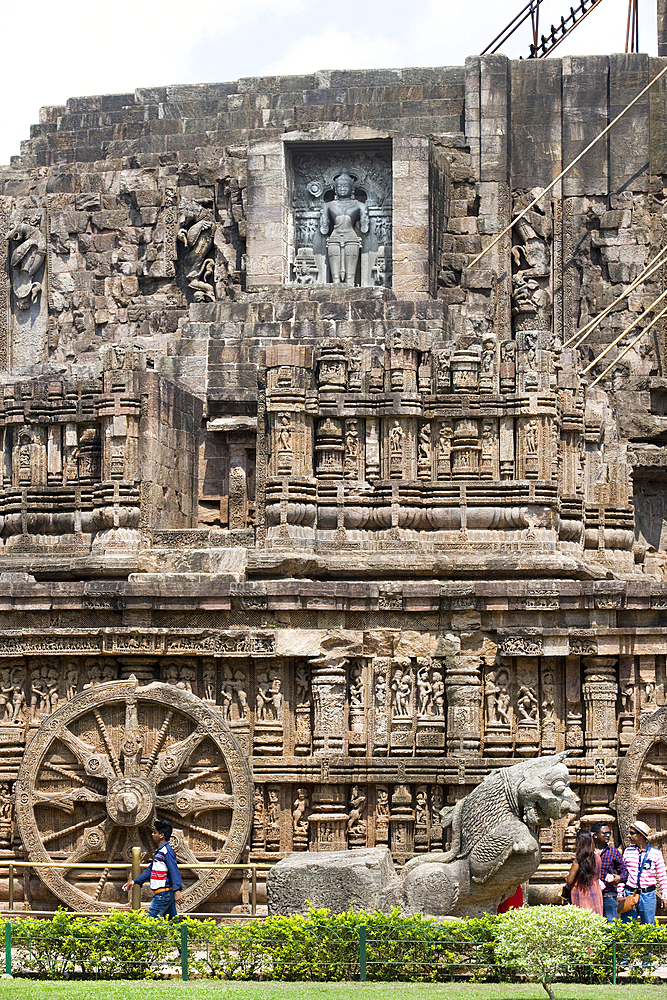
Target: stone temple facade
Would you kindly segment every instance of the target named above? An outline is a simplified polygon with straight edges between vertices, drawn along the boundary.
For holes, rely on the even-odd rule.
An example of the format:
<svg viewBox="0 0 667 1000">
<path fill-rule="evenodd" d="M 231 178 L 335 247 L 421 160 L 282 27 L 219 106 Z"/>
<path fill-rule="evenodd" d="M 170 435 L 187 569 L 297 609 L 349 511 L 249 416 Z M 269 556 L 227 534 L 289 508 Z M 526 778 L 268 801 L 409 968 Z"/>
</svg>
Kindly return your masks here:
<svg viewBox="0 0 667 1000">
<path fill-rule="evenodd" d="M 290 853 L 388 845 L 397 862 L 442 846 L 441 814 L 497 766 L 566 749 L 583 820 L 608 819 L 623 836 L 637 810 L 667 845 L 666 659 L 667 609 L 667 344 L 661 319 L 594 389 L 584 370 L 667 286 L 665 266 L 658 267 L 601 321 L 579 350 L 565 344 L 620 295 L 667 242 L 667 76 L 657 83 L 600 143 L 473 268 L 474 258 L 667 63 L 641 54 L 510 62 L 503 56 L 470 57 L 464 67 L 321 73 L 83 98 L 46 109 L 0 184 L 0 862 L 123 863 L 142 844 L 155 810 L 172 820 L 191 911 L 244 911 L 249 878 L 187 864 L 273 862 Z M 96 910 L 123 902 L 121 870 L 41 868 L 16 883 L 17 906 Z M 543 862 L 530 887 L 533 901 L 553 898 L 577 830 L 565 819 L 541 833 Z"/>
</svg>

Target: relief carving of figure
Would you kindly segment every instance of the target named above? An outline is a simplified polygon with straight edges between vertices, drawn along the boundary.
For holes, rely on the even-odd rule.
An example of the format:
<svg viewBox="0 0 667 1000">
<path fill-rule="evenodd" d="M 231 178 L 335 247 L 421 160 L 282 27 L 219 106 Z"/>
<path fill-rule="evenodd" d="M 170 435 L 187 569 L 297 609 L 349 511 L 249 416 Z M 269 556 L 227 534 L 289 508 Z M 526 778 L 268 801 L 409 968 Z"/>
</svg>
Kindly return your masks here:
<svg viewBox="0 0 667 1000">
<path fill-rule="evenodd" d="M 487 723 L 491 725 L 497 725 L 510 726 L 510 721 L 508 713 L 510 703 L 510 698 L 508 690 L 508 674 L 502 670 L 497 676 L 492 671 L 487 675 L 485 683 L 485 696 L 487 707 Z"/>
<path fill-rule="evenodd" d="M 402 455 L 402 445 L 404 433 L 399 421 L 395 421 L 394 425 L 390 428 L 389 437 L 390 450 L 392 457 L 400 458 Z"/>
<path fill-rule="evenodd" d="M 359 456 L 359 438 L 358 425 L 355 419 L 346 420 L 345 437 L 345 459 L 344 472 L 345 478 L 357 478 L 359 470 L 358 468 Z"/>
<path fill-rule="evenodd" d="M 350 676 L 349 699 L 349 704 L 351 708 L 362 708 L 364 701 L 363 697 L 364 693 L 362 671 L 361 665 L 356 664 L 351 669 Z"/>
<path fill-rule="evenodd" d="M 41 211 L 37 211 L 12 228 L 6 235 L 6 241 L 17 244 L 11 255 L 11 265 L 15 272 L 14 289 L 19 309 L 26 310 L 36 301 L 42 291 L 42 283 L 34 278 L 44 263 L 46 256 L 46 244 L 40 228 L 42 217 Z"/>
<path fill-rule="evenodd" d="M 303 664 L 299 664 L 296 668 L 295 676 L 296 686 L 296 701 L 298 706 L 303 706 L 309 704 L 309 688 L 308 673 L 306 668 Z"/>
<path fill-rule="evenodd" d="M 539 430 L 537 422 L 534 420 L 530 420 L 526 426 L 525 431 L 525 438 L 526 454 L 531 455 L 536 455 L 538 451 L 538 440 Z"/>
<path fill-rule="evenodd" d="M 280 416 L 280 427 L 278 437 L 279 447 L 281 451 L 291 451 L 292 446 L 291 441 L 292 441 L 291 424 L 289 413 L 282 413 Z"/>
<path fill-rule="evenodd" d="M 305 815 L 309 805 L 309 800 L 306 789 L 302 788 L 297 788 L 296 797 L 293 804 L 292 816 L 293 820 L 293 829 L 294 833 L 306 834 L 308 831 L 308 820 Z"/>
<path fill-rule="evenodd" d="M 347 828 L 348 834 L 363 835 L 366 831 L 366 825 L 365 821 L 362 817 L 366 804 L 366 796 L 356 784 L 351 789 Z"/>
<path fill-rule="evenodd" d="M 394 693 L 392 706 L 394 718 L 409 718 L 411 713 L 410 710 L 410 704 L 413 685 L 412 679 L 409 673 L 401 668 L 397 668 L 394 674 L 391 687 Z"/>
<path fill-rule="evenodd" d="M 213 246 L 216 225 L 211 217 L 211 213 L 195 202 L 187 201 L 182 203 L 177 238 L 185 246 L 184 269 L 189 288 L 193 291 L 195 302 L 215 301 L 215 288 L 209 279 L 213 278 L 215 264 L 213 258 L 209 256 Z"/>
<path fill-rule="evenodd" d="M 430 664 L 428 660 L 418 660 L 417 679 L 418 703 L 418 715 L 423 716 L 430 714 L 432 706 L 433 696 L 433 686 L 430 680 Z"/>
<path fill-rule="evenodd" d="M 428 820 L 428 809 L 427 792 L 425 788 L 419 788 L 416 793 L 415 816 L 415 821 L 416 825 L 426 827 Z"/>
<path fill-rule="evenodd" d="M 537 718 L 538 702 L 534 690 L 526 685 L 521 685 L 517 698 L 517 707 L 520 715 L 519 724 L 526 722 L 536 723 Z"/>
<path fill-rule="evenodd" d="M 11 680 L 11 674 L 9 669 L 5 668 L 0 671 L 0 724 L 5 724 L 11 721 L 11 702 L 13 691 L 13 686 Z"/>
<path fill-rule="evenodd" d="M 334 183 L 335 196 L 333 200 L 323 205 L 320 218 L 320 232 L 327 238 L 327 253 L 332 282 L 354 286 L 362 241 L 357 229 L 363 234 L 368 233 L 370 226 L 368 211 L 365 204 L 354 198 L 355 178 L 344 172 L 337 176 Z"/>
<path fill-rule="evenodd" d="M 433 713 L 436 718 L 444 718 L 445 702 L 445 689 L 441 671 L 434 671 L 432 680 L 433 688 Z"/>
</svg>

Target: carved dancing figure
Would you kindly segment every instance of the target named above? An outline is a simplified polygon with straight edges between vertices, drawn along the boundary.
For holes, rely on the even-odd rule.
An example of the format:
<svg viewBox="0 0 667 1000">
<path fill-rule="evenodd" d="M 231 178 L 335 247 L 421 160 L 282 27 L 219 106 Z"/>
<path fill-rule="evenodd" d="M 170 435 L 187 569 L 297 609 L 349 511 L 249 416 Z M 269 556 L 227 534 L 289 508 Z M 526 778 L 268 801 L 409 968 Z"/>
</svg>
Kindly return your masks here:
<svg viewBox="0 0 667 1000">
<path fill-rule="evenodd" d="M 354 785 L 351 791 L 350 800 L 350 806 L 347 823 L 347 828 L 348 834 L 361 834 L 366 832 L 366 823 L 362 818 L 366 803 L 366 796 L 359 789 L 357 785 Z"/>
<path fill-rule="evenodd" d="M 10 722 L 11 720 L 11 699 L 13 691 L 13 687 L 11 680 L 10 670 L 6 668 L 0 672 L 0 724 Z"/>
<path fill-rule="evenodd" d="M 5 237 L 8 242 L 14 242 L 18 244 L 11 254 L 10 262 L 16 273 L 14 289 L 19 309 L 28 310 L 42 292 L 42 283 L 33 279 L 44 263 L 46 256 L 46 244 L 40 228 L 42 217 L 41 212 L 37 212 L 10 230 Z"/>
<path fill-rule="evenodd" d="M 419 433 L 419 465 L 430 465 L 431 457 L 431 429 L 430 424 L 426 423 L 421 426 Z"/>
<path fill-rule="evenodd" d="M 427 793 L 425 789 L 422 788 L 417 790 L 416 796 L 415 815 L 415 824 L 418 826 L 426 827 L 428 820 L 428 812 Z"/>
<path fill-rule="evenodd" d="M 368 233 L 370 226 L 368 211 L 365 204 L 354 198 L 354 187 L 355 179 L 343 171 L 334 181 L 335 198 L 323 205 L 320 218 L 320 232 L 327 237 L 327 253 L 331 275 L 331 279 L 334 284 L 342 283 L 350 286 L 354 285 L 362 241 L 357 232 L 357 225 L 362 234 Z"/>
<path fill-rule="evenodd" d="M 209 217 L 209 213 L 199 204 L 187 201 L 182 204 L 177 239 L 185 246 L 184 265 L 185 275 L 196 302 L 215 301 L 215 288 L 207 279 L 212 278 L 214 271 L 214 260 L 208 256 L 212 248 L 216 227 L 215 222 Z"/>
<path fill-rule="evenodd" d="M 530 420 L 526 426 L 525 435 L 526 453 L 529 455 L 536 455 L 538 451 L 538 426 L 536 420 Z"/>
<path fill-rule="evenodd" d="M 298 707 L 308 704 L 308 699 L 309 689 L 307 668 L 302 664 L 298 664 L 296 668 L 295 676 L 296 686 L 296 699 Z"/>
</svg>

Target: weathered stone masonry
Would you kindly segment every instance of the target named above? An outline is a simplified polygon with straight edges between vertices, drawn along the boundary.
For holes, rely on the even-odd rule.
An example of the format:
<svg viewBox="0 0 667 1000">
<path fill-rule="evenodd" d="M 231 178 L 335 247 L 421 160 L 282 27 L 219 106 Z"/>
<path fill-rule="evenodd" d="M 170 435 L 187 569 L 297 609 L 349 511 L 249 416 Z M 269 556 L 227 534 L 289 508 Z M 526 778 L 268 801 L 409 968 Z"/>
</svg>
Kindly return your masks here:
<svg viewBox="0 0 667 1000">
<path fill-rule="evenodd" d="M 504 56 L 471 57 L 464 67 L 354 72 L 144 90 L 47 107 L 11 166 L 0 175 L 0 393 L 0 858 L 125 860 L 155 809 L 173 819 L 181 861 L 267 861 L 298 851 L 388 845 L 398 861 L 441 845 L 440 813 L 500 763 L 568 748 L 583 820 L 617 821 L 622 834 L 636 810 L 664 837 L 667 591 L 665 335 L 661 322 L 589 393 L 580 371 L 664 290 L 660 270 L 615 308 L 578 352 L 562 345 L 617 297 L 665 243 L 666 95 L 663 81 L 474 269 L 469 263 L 660 70 L 665 60 L 629 55 L 510 63 Z M 21 906 L 100 908 L 122 901 L 121 879 L 78 870 L 26 881 Z M 565 819 L 542 833 L 543 863 L 531 887 L 531 900 L 552 898 L 576 831 Z M 187 906 L 223 910 L 248 905 L 249 880 L 204 873 L 188 888 Z"/>
</svg>

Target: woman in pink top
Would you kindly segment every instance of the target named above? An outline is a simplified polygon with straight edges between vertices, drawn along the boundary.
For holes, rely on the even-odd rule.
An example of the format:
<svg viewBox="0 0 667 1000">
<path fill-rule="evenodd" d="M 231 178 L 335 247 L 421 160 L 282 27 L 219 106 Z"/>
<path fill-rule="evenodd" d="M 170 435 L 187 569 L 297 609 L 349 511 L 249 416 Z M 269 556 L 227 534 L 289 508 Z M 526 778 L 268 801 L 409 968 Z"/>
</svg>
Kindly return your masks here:
<svg viewBox="0 0 667 1000">
<path fill-rule="evenodd" d="M 592 835 L 587 831 L 579 831 L 576 838 L 575 849 L 575 859 L 566 878 L 566 883 L 571 886 L 571 903 L 579 908 L 592 910 L 603 916 L 603 905 L 601 875 L 601 860 L 595 850 Z"/>
</svg>

